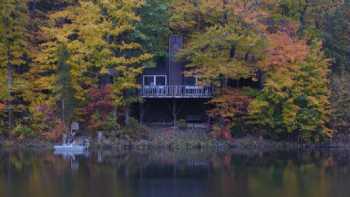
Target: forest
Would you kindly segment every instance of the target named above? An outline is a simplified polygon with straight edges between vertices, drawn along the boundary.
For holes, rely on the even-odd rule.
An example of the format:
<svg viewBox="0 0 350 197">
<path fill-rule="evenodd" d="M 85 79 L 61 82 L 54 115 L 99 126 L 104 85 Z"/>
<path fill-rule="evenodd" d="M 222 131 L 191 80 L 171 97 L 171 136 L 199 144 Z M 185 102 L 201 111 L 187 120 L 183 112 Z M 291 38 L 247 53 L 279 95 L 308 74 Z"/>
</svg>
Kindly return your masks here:
<svg viewBox="0 0 350 197">
<path fill-rule="evenodd" d="M 140 100 L 136 93 L 138 88 L 137 78 L 145 68 L 150 67 L 167 58 L 169 36 L 175 34 L 184 36 L 184 47 L 176 58 L 186 63 L 186 75 L 197 75 L 201 84 L 210 84 L 215 87 L 215 97 L 210 102 L 211 108 L 207 113 L 213 119 L 212 133 L 214 137 L 222 138 L 237 132 L 244 132 L 281 139 L 295 139 L 313 142 L 321 142 L 347 130 L 350 126 L 350 17 L 350 0 L 345 0 L 1 0 L 0 7 L 0 135 L 12 139 L 39 138 L 50 140 L 59 139 L 73 120 L 79 122 L 90 135 L 100 131 L 110 132 L 128 126 L 126 115 L 131 104 Z M 243 80 L 260 81 L 261 86 L 257 88 L 231 85 L 233 81 Z M 102 84 L 103 78 L 111 74 L 115 76 L 111 84 Z"/>
</svg>

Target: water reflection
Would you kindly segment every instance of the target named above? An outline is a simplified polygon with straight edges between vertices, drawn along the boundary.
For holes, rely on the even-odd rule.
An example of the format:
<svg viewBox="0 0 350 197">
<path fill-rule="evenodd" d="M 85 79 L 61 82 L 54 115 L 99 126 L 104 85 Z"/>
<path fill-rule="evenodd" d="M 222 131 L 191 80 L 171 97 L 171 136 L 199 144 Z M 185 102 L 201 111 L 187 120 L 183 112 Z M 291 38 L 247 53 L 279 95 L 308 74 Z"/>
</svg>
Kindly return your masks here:
<svg viewBox="0 0 350 197">
<path fill-rule="evenodd" d="M 73 151 L 61 150 L 55 150 L 53 153 L 54 155 L 61 156 L 66 160 L 77 160 L 75 159 L 79 156 L 83 156 L 88 157 L 89 155 L 89 151 L 87 150 L 77 151 L 71 152 Z"/>
<path fill-rule="evenodd" d="M 258 197 L 312 197 L 347 196 L 350 192 L 350 165 L 349 153 L 345 151 L 341 152 L 286 152 L 251 154 L 225 153 L 198 151 L 182 151 L 124 152 L 102 151 L 91 152 L 87 155 L 56 155 L 49 152 L 13 151 L 0 151 L 0 197 L 11 197 L 56 197 L 69 196 L 80 197 L 126 196 L 130 197 L 143 196 L 180 197 L 184 196 L 225 197 L 241 196 Z"/>
</svg>

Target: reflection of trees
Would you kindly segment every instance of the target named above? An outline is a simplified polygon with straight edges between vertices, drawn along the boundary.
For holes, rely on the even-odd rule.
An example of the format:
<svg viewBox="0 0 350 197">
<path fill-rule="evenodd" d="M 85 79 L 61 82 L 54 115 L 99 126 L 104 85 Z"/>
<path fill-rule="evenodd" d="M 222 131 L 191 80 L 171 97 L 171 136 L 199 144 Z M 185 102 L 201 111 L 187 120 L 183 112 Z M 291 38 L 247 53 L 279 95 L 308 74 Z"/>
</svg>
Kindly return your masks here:
<svg viewBox="0 0 350 197">
<path fill-rule="evenodd" d="M 244 173 L 248 178 L 248 187 L 247 192 L 250 192 L 251 196 L 268 196 L 272 197 L 277 196 L 316 196 L 320 197 L 325 196 L 333 196 L 331 192 L 339 190 L 337 186 L 332 186 L 335 177 L 339 176 L 343 177 L 345 175 L 338 172 L 339 168 L 337 163 L 342 161 L 340 158 L 336 156 L 338 154 L 315 152 L 311 152 L 302 154 L 292 153 L 286 154 L 292 158 L 276 157 L 272 162 L 267 155 L 261 162 L 256 161 L 250 162 L 244 169 Z M 350 177 L 349 173 L 344 177 Z M 236 167 L 241 169 L 242 173 L 242 168 Z"/>
<path fill-rule="evenodd" d="M 349 152 L 307 152 L 301 153 L 295 152 L 265 153 L 248 155 L 223 152 L 195 151 L 178 151 L 124 152 L 102 151 L 102 162 L 97 162 L 97 154 L 93 153 L 89 158 L 78 157 L 79 166 L 78 170 L 71 170 L 70 162 L 48 152 L 12 151 L 0 152 L 0 196 L 26 196 L 44 197 L 52 194 L 76 196 L 135 196 L 137 191 L 134 185 L 137 181 L 160 178 L 177 179 L 178 183 L 189 178 L 200 184 L 205 194 L 209 196 L 242 196 L 242 194 L 249 196 L 267 196 L 271 197 L 278 196 L 341 196 L 350 190 L 347 185 L 350 181 Z"/>
<path fill-rule="evenodd" d="M 37 152 L 34 154 L 30 151 L 13 151 L 0 152 L 0 164 L 1 172 L 6 172 L 0 176 L 0 180 L 7 180 L 7 182 L 15 182 L 15 184 L 10 184 L 3 191 L 7 189 L 10 191 L 15 191 L 19 196 L 24 195 L 28 192 L 33 195 L 40 197 L 39 194 L 43 192 L 43 190 L 51 190 L 55 189 L 55 186 L 51 184 L 52 177 L 57 177 L 62 175 L 67 165 L 65 161 L 55 157 L 51 154 L 47 152 Z"/>
<path fill-rule="evenodd" d="M 188 151 L 182 151 L 178 150 L 174 151 L 166 150 L 156 151 L 123 152 L 103 151 L 103 165 L 113 165 L 116 169 L 116 173 L 121 176 L 128 177 L 134 177 L 147 176 L 152 169 L 160 172 L 163 170 L 164 174 L 169 171 L 173 171 L 177 173 L 176 175 L 178 176 L 182 175 L 186 176 L 186 172 L 194 171 L 198 169 L 202 169 L 206 171 L 210 166 L 210 159 L 213 154 L 212 152 L 202 151 L 194 151 L 196 150 Z M 168 173 L 163 176 L 169 176 L 169 173 Z"/>
</svg>

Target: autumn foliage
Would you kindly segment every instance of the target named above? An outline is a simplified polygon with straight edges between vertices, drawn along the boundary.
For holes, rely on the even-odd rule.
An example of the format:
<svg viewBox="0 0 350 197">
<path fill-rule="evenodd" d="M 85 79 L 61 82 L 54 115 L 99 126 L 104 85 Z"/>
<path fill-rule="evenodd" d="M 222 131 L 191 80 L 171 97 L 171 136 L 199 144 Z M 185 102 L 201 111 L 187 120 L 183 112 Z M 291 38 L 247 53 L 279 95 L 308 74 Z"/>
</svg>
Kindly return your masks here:
<svg viewBox="0 0 350 197">
<path fill-rule="evenodd" d="M 210 102 L 214 107 L 208 114 L 213 117 L 217 117 L 221 122 L 223 133 L 229 132 L 230 122 L 244 113 L 249 117 L 249 123 L 258 130 L 268 130 L 273 135 L 284 137 L 289 135 L 300 136 L 303 140 L 319 141 L 332 136 L 332 132 L 327 125 L 329 118 L 329 61 L 322 52 L 322 46 L 316 37 L 300 34 L 302 24 L 296 18 L 294 14 L 308 5 L 288 4 L 278 1 L 219 1 L 215 0 L 183 1 L 179 0 L 173 8 L 173 16 L 170 24 L 173 28 L 188 36 L 186 44 L 179 56 L 187 62 L 187 73 L 199 75 L 202 83 L 214 85 L 217 89 L 218 95 Z M 228 82 L 234 80 L 238 81 L 242 79 L 246 80 L 257 81 L 259 72 L 262 88 L 259 90 L 252 86 L 249 96 L 242 94 L 242 90 L 229 88 Z M 281 9 L 282 3 L 288 11 Z"/>
<path fill-rule="evenodd" d="M 237 117 L 244 115 L 248 112 L 247 108 L 251 100 L 250 96 L 245 95 L 243 91 L 239 89 L 235 89 L 227 88 L 228 89 L 223 89 L 219 96 L 211 100 L 209 103 L 210 104 L 215 106 L 216 107 L 208 111 L 209 116 L 214 119 L 218 120 L 222 119 L 228 121 L 232 123 Z"/>
<path fill-rule="evenodd" d="M 48 132 L 46 132 L 42 134 L 44 138 L 50 141 L 52 141 L 57 142 L 61 140 L 64 133 L 66 132 L 64 124 L 62 121 L 57 121 L 53 128 Z"/>
<path fill-rule="evenodd" d="M 231 133 L 231 129 L 232 125 L 233 125 L 239 121 L 241 117 L 247 115 L 248 111 L 248 107 L 250 103 L 251 99 L 249 96 L 245 95 L 243 91 L 239 89 L 235 89 L 227 88 L 228 89 L 223 89 L 219 96 L 213 99 L 209 103 L 215 107 L 207 112 L 208 114 L 215 123 L 213 127 L 213 135 L 220 138 L 227 139 L 232 139 Z"/>
<path fill-rule="evenodd" d="M 0 112 L 3 112 L 5 110 L 6 106 L 6 105 L 0 102 Z"/>
<path fill-rule="evenodd" d="M 294 63 L 300 62 L 306 59 L 306 58 L 309 53 L 309 48 L 305 40 L 300 40 L 287 34 L 283 32 L 279 32 L 277 33 L 267 34 L 267 42 L 269 43 L 269 47 L 265 49 L 265 57 L 261 64 L 260 68 L 264 70 L 275 69 L 281 69 L 281 67 L 287 67 Z"/>
<path fill-rule="evenodd" d="M 98 130 L 103 129 L 103 128 L 106 124 L 106 122 L 111 115 L 114 109 L 115 109 L 113 104 L 112 95 L 112 87 L 109 85 L 100 88 L 96 87 L 91 88 L 88 93 L 89 97 L 87 105 L 82 109 L 84 116 L 86 119 L 87 127 L 91 130 Z"/>
<path fill-rule="evenodd" d="M 342 0 L 192 0 L 74 0 L 34 1 L 2 0 L 0 7 L 0 127 L 21 131 L 33 131 L 48 139 L 57 140 L 71 121 L 80 121 L 90 130 L 109 130 L 116 127 L 118 116 L 128 115 L 128 108 L 131 104 L 140 100 L 134 93 L 139 86 L 137 79 L 146 66 L 155 65 L 157 58 L 163 58 L 160 62 L 165 62 L 169 35 L 176 34 L 184 36 L 184 48 L 178 53 L 177 58 L 186 64 L 185 76 L 196 76 L 199 85 L 213 86 L 217 94 L 210 102 L 211 110 L 207 112 L 216 123 L 216 137 L 230 139 L 230 133 L 235 123 L 246 121 L 239 118 L 246 116 L 249 120 L 248 124 L 255 130 L 279 137 L 291 136 L 310 141 L 319 141 L 332 137 L 335 132 L 330 128 L 330 66 L 332 62 L 327 55 L 335 58 L 334 69 L 340 73 L 349 69 L 349 2 Z M 339 119 L 349 116 L 346 106 L 348 106 L 347 91 L 338 87 L 345 83 L 333 79 L 333 107 L 338 113 L 332 118 Z M 239 84 L 235 85 L 231 82 L 249 81 L 256 85 Z M 102 78 L 109 78 L 106 83 Z"/>
</svg>

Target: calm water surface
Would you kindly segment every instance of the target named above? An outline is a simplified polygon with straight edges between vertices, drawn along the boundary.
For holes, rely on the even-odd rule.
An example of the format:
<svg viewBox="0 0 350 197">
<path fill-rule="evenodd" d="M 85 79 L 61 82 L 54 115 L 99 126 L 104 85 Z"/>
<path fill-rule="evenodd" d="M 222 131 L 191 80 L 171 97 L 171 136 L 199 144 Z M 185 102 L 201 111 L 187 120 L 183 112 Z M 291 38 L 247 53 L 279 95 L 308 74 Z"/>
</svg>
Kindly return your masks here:
<svg viewBox="0 0 350 197">
<path fill-rule="evenodd" d="M 245 154 L 231 153 L 219 153 L 202 151 L 163 151 L 116 153 L 105 151 L 91 153 L 77 157 L 56 155 L 50 152 L 16 151 L 1 151 L 0 153 L 0 197 L 102 197 L 106 196 L 117 197 L 217 197 L 336 197 L 350 197 L 350 152 L 345 151 L 319 152 L 289 152 Z"/>
</svg>

